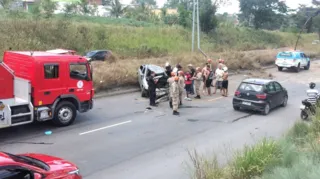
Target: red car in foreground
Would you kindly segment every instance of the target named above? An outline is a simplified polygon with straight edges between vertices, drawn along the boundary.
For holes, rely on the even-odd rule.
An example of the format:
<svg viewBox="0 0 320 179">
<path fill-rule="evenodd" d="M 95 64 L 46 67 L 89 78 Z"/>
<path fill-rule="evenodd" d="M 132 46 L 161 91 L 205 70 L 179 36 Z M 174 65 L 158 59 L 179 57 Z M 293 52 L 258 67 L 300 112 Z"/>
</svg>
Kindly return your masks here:
<svg viewBox="0 0 320 179">
<path fill-rule="evenodd" d="M 82 179 L 82 176 L 80 175 L 78 167 L 72 163 L 60 158 L 55 157 L 42 154 L 36 154 L 32 153 L 16 155 L 4 152 L 0 152 L 0 179 Z"/>
</svg>

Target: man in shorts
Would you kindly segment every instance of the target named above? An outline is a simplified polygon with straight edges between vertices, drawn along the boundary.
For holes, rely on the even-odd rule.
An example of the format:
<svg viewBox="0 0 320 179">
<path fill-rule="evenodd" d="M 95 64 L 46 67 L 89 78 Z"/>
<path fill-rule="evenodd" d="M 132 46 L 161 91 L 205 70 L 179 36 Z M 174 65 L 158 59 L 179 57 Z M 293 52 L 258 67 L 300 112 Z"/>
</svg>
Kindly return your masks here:
<svg viewBox="0 0 320 179">
<path fill-rule="evenodd" d="M 207 71 L 206 69 L 205 80 L 206 78 L 205 83 L 205 85 L 207 89 L 208 94 L 210 97 L 211 93 L 211 87 L 213 79 L 214 73 L 211 69 L 209 64 L 208 66 L 207 64 Z"/>
<path fill-rule="evenodd" d="M 223 69 L 224 72 L 222 78 L 223 78 L 222 85 L 222 96 L 223 96 L 227 97 L 228 95 L 228 68 L 225 66 Z"/>
<path fill-rule="evenodd" d="M 216 94 L 217 89 L 220 89 L 220 93 L 222 93 L 222 84 L 223 78 L 222 78 L 224 71 L 222 69 L 222 65 L 220 64 L 219 63 L 218 67 L 215 72 L 216 80 L 215 90 L 213 94 Z"/>
</svg>

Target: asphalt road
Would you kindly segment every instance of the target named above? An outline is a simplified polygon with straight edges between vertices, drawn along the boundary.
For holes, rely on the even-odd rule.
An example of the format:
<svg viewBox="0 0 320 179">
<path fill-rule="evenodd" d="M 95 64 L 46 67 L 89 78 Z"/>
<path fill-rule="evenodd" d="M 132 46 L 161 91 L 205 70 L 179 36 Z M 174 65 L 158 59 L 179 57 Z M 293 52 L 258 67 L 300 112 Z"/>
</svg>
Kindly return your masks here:
<svg viewBox="0 0 320 179">
<path fill-rule="evenodd" d="M 80 167 L 80 171 L 85 178 L 92 179 L 176 179 L 188 179 L 190 170 L 188 167 L 189 159 L 187 150 L 197 149 L 201 153 L 210 155 L 213 151 L 218 155 L 221 162 L 225 162 L 233 150 L 240 148 L 245 144 L 252 144 L 264 136 L 279 137 L 299 118 L 301 100 L 306 97 L 305 91 L 310 81 L 318 82 L 318 86 L 320 86 L 319 63 L 314 61 L 310 70 L 298 73 L 288 72 L 278 72 L 274 69 L 267 70 L 289 91 L 289 100 L 287 106 L 273 110 L 268 116 L 246 111 L 234 111 L 232 107 L 232 97 L 235 89 L 244 75 L 232 76 L 230 80 L 230 97 L 222 97 L 218 94 L 198 100 L 184 101 L 184 107 L 180 109 L 180 116 L 173 116 L 167 102 L 151 110 L 146 110 L 148 101 L 140 97 L 140 93 L 97 99 L 93 110 L 84 114 L 79 114 L 74 125 L 62 128 L 54 128 L 48 123 L 42 123 L 0 130 L 0 150 L 15 153 L 35 152 L 58 156 L 74 162 Z M 48 130 L 52 130 L 52 135 L 43 134 Z"/>
</svg>

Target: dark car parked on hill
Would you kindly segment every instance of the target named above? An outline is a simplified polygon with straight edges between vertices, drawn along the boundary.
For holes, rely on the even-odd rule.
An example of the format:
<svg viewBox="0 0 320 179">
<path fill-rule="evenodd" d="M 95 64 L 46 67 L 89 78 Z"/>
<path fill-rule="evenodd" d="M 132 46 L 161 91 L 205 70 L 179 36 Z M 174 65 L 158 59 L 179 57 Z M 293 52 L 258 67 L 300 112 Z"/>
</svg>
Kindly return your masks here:
<svg viewBox="0 0 320 179">
<path fill-rule="evenodd" d="M 111 51 L 107 50 L 93 50 L 95 51 L 91 51 L 87 53 L 86 53 L 85 57 L 90 61 L 106 61 L 111 55 L 112 54 Z"/>
<path fill-rule="evenodd" d="M 243 80 L 237 89 L 234 96 L 233 101 L 233 107 L 235 110 L 246 109 L 258 111 L 262 112 L 265 115 L 269 114 L 270 110 L 274 108 L 279 106 L 283 106 L 283 107 L 287 105 L 288 97 L 288 93 L 286 89 L 278 82 L 273 80 L 263 79 L 258 79 L 252 78 Z"/>
</svg>

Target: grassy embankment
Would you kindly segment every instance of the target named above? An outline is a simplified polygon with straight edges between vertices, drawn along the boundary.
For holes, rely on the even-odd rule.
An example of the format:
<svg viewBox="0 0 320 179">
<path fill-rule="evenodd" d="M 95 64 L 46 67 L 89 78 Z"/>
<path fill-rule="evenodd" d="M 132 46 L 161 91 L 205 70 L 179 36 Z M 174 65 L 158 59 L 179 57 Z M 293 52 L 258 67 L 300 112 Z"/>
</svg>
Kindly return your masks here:
<svg viewBox="0 0 320 179">
<path fill-rule="evenodd" d="M 245 146 L 243 150 L 240 150 L 234 153 L 226 166 L 221 167 L 215 157 L 212 159 L 208 159 L 208 156 L 202 156 L 191 154 L 192 163 L 194 168 L 194 176 L 191 178 L 200 179 L 318 179 L 320 175 L 320 116 L 320 109 L 319 107 L 317 113 L 313 118 L 312 122 L 308 123 L 299 121 L 279 140 L 269 139 L 265 138 L 256 144 L 249 146 Z"/>
<path fill-rule="evenodd" d="M 94 64 L 94 79 L 96 90 L 99 90 L 122 86 L 137 85 L 137 69 L 141 63 L 150 63 L 164 65 L 167 60 L 172 64 L 180 62 L 184 65 L 190 63 L 203 66 L 205 59 L 201 54 L 191 54 L 191 35 L 190 31 L 178 26 L 170 27 L 160 24 L 154 24 L 125 19 L 116 19 L 93 17 L 87 17 L 75 16 L 66 20 L 61 16 L 57 16 L 52 19 L 46 20 L 33 20 L 29 14 L 19 14 L 14 17 L 1 16 L 5 18 L 0 18 L 0 49 L 1 53 L 10 47 L 15 50 L 44 50 L 56 48 L 64 48 L 77 50 L 81 54 L 94 49 L 109 49 L 113 51 L 115 59 L 114 63 L 106 63 L 98 62 Z M 201 43 L 201 47 L 211 58 L 216 59 L 220 57 L 224 58 L 227 64 L 231 70 L 248 69 L 254 69 L 258 68 L 262 65 L 272 64 L 277 50 L 274 48 L 287 47 L 293 47 L 296 39 L 296 34 L 276 32 L 260 31 L 244 28 L 236 28 L 232 26 L 220 26 L 214 34 L 208 35 L 202 34 Z M 307 50 L 309 54 L 315 55 L 317 51 L 311 43 L 317 36 L 312 34 L 302 36 L 299 48 Z"/>
</svg>

